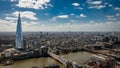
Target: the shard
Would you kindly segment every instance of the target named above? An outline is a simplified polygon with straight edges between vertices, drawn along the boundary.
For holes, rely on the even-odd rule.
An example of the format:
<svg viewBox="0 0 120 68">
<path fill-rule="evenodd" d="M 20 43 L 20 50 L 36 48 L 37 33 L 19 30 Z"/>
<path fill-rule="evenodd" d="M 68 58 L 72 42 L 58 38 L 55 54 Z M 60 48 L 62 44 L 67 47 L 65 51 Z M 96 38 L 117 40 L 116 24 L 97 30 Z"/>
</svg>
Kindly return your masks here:
<svg viewBox="0 0 120 68">
<path fill-rule="evenodd" d="M 23 42 L 22 31 L 22 27 L 20 14 L 19 12 L 17 23 L 16 34 L 16 40 L 15 44 L 16 42 L 15 47 L 17 49 L 23 49 Z"/>
</svg>

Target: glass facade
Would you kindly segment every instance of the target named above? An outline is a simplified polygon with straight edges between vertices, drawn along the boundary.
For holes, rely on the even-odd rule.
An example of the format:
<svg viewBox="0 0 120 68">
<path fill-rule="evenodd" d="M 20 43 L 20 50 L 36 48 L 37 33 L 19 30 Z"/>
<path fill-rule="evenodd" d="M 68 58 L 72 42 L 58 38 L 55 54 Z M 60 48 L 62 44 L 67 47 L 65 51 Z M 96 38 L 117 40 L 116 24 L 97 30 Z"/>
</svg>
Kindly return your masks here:
<svg viewBox="0 0 120 68">
<path fill-rule="evenodd" d="M 15 47 L 16 49 L 20 49 L 23 48 L 23 43 L 22 32 L 22 28 L 21 21 L 20 14 L 19 12 L 17 23 L 16 36 L 16 43 Z"/>
</svg>

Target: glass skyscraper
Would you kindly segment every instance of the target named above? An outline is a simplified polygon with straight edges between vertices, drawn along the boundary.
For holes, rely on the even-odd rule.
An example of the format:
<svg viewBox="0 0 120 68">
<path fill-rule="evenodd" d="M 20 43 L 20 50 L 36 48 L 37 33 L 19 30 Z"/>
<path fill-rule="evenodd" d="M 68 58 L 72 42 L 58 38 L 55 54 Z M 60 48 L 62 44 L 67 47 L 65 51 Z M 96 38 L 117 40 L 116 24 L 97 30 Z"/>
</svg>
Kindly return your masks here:
<svg viewBox="0 0 120 68">
<path fill-rule="evenodd" d="M 20 13 L 19 13 L 17 22 L 16 35 L 16 40 L 15 44 L 16 42 L 15 47 L 17 49 L 23 49 L 23 43 L 22 30 L 21 20 Z"/>
</svg>

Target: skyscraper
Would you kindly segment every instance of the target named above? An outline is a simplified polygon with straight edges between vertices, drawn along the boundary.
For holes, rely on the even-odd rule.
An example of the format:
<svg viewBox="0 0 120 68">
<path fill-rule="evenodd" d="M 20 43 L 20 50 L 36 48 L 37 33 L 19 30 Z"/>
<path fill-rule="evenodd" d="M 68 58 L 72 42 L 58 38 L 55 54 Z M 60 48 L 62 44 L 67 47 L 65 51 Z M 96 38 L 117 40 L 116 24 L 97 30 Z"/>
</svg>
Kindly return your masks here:
<svg viewBox="0 0 120 68">
<path fill-rule="evenodd" d="M 16 42 L 15 47 L 17 49 L 23 49 L 23 43 L 22 30 L 21 20 L 20 13 L 19 13 L 17 22 L 16 35 L 16 40 L 15 44 Z"/>
</svg>

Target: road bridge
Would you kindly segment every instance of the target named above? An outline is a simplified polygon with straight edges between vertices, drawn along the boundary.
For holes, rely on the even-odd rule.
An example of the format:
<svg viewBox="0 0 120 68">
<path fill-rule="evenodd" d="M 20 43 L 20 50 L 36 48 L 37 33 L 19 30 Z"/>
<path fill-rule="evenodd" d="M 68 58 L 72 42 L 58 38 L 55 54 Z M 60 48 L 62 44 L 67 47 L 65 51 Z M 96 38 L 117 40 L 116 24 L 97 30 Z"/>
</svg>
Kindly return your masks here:
<svg viewBox="0 0 120 68">
<path fill-rule="evenodd" d="M 82 67 L 82 66 L 73 61 L 70 61 L 65 59 L 61 56 L 57 55 L 52 52 L 48 51 L 48 54 L 53 58 L 66 66 L 66 68 L 78 68 Z"/>
</svg>

